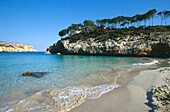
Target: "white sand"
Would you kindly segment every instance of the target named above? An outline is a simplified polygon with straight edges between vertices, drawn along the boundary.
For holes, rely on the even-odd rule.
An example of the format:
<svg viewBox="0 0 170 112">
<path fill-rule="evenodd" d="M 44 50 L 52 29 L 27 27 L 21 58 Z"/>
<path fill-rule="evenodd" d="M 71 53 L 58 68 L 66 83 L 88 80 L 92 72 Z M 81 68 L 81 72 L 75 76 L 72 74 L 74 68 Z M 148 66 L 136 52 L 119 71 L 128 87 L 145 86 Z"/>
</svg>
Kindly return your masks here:
<svg viewBox="0 0 170 112">
<path fill-rule="evenodd" d="M 164 84 L 163 77 L 167 77 L 169 75 L 168 71 L 167 73 L 161 73 L 160 70 L 164 68 L 158 68 L 160 69 L 152 70 L 146 70 L 139 73 L 139 75 L 138 75 L 133 78 L 135 80 L 130 81 L 127 85 L 124 85 L 121 87 L 101 96 L 100 98 L 91 100 L 86 100 L 83 104 L 78 107 L 70 111 L 73 112 L 146 112 L 149 110 L 151 110 L 151 108 L 144 103 L 147 103 L 148 102 L 146 92 L 152 88 L 152 86 Z M 118 85 L 119 84 L 123 83 L 120 76 L 120 81 L 118 81 Z M 126 76 L 122 76 L 125 78 L 126 78 Z"/>
</svg>

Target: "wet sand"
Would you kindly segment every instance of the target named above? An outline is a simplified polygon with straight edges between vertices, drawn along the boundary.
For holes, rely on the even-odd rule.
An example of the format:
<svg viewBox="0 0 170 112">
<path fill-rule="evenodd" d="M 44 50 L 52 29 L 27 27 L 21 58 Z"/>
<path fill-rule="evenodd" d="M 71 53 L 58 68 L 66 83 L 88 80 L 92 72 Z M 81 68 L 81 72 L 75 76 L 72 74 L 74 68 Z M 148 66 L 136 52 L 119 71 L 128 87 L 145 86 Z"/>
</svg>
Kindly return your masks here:
<svg viewBox="0 0 170 112">
<path fill-rule="evenodd" d="M 87 100 L 82 104 L 78 107 L 75 108 L 70 111 L 72 112 L 145 112 L 151 110 L 152 110 L 152 108 L 148 102 L 151 102 L 147 99 L 150 99 L 148 93 L 149 90 L 154 86 L 160 85 L 165 83 L 163 79 L 164 77 L 168 76 L 168 72 L 166 73 L 162 73 L 159 71 L 165 67 L 166 67 L 170 66 L 170 64 L 168 62 L 169 60 L 167 59 L 163 59 L 165 60 L 158 60 L 161 62 L 158 64 L 150 66 L 140 67 L 137 69 L 131 69 L 131 74 L 127 74 L 125 73 L 120 76 L 117 81 L 118 84 L 122 86 L 118 88 L 117 88 L 110 92 L 103 95 L 99 98 L 97 99 Z"/>
<path fill-rule="evenodd" d="M 68 111 L 72 108 L 71 112 L 144 112 L 152 109 L 148 104 L 148 100 L 147 91 L 151 89 L 153 85 L 164 83 L 162 79 L 166 73 L 162 75 L 160 72 L 160 70 L 169 65 L 168 60 L 160 60 L 159 58 L 160 64 L 148 65 L 142 66 L 144 65 L 137 66 L 117 68 L 109 69 L 104 71 L 100 70 L 96 71 L 91 74 L 98 74 L 98 77 L 91 76 L 83 79 L 85 80 L 79 80 L 83 85 L 90 82 L 90 79 L 95 80 L 89 84 L 93 86 L 84 86 L 68 87 L 61 90 L 56 89 L 52 90 L 46 90 L 40 91 L 33 95 L 29 97 L 12 102 L 7 101 L 7 104 L 0 105 L 0 110 L 15 111 L 44 111 L 44 112 L 48 111 L 52 112 L 61 111 Z M 103 95 L 103 91 L 109 92 Z M 117 82 L 121 87 L 115 85 Z M 19 93 L 24 97 L 23 92 Z M 18 96 L 18 94 L 14 95 L 11 96 Z M 7 96 L 7 100 L 8 98 L 10 96 Z M 95 86 L 99 84 L 99 86 Z M 106 84 L 108 85 L 101 85 Z"/>
</svg>

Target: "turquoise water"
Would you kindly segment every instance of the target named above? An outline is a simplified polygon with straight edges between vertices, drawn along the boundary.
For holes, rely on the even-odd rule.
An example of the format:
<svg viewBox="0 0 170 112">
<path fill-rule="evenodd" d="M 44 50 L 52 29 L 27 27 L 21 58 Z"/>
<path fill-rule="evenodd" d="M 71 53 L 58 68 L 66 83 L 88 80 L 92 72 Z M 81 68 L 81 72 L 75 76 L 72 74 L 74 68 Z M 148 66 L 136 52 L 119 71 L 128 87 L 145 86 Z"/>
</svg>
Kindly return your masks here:
<svg viewBox="0 0 170 112">
<path fill-rule="evenodd" d="M 135 64 L 142 63 L 148 63 L 148 60 L 143 60 L 143 58 L 135 57 L 125 57 L 93 56 L 85 56 L 63 55 L 47 55 L 43 53 L 0 53 L 0 96 L 2 96 L 10 94 L 14 92 L 20 91 L 24 91 L 26 93 L 34 93 L 41 90 L 58 88 L 60 89 L 69 86 L 80 85 L 78 86 L 82 85 L 80 79 L 82 79 L 91 75 L 96 71 L 99 70 L 103 70 L 110 69 L 114 67 L 131 66 Z M 31 77 L 26 77 L 22 76 L 22 73 L 26 71 L 35 72 L 46 72 L 50 73 L 46 75 L 41 78 Z"/>
</svg>

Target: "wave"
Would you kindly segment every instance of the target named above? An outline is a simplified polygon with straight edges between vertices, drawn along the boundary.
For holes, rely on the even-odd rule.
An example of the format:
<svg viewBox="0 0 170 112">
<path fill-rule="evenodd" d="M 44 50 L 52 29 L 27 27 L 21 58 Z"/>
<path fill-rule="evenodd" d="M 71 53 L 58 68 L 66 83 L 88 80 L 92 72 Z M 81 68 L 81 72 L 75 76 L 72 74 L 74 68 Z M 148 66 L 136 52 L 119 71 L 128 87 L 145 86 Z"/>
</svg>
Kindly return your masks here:
<svg viewBox="0 0 170 112">
<path fill-rule="evenodd" d="M 153 61 L 145 63 L 135 63 L 132 65 L 151 65 L 159 63 L 159 61 L 157 60 L 153 60 Z"/>
<path fill-rule="evenodd" d="M 5 105 L 2 107 L 0 107 L 0 110 L 3 111 L 9 112 L 12 111 L 48 111 L 68 111 L 75 107 L 79 106 L 81 104 L 86 100 L 84 99 L 94 99 L 98 98 L 103 94 L 113 90 L 116 88 L 120 87 L 120 85 L 116 84 L 104 84 L 102 85 L 90 87 L 85 86 L 75 87 L 76 86 L 71 87 L 67 87 L 63 89 L 59 90 L 58 89 L 50 90 L 44 90 L 37 93 L 32 96 L 22 100 L 18 101 L 13 104 L 10 104 L 10 106 Z M 5 107 L 10 107 L 8 108 L 3 108 Z M 6 110 L 1 110 L 4 109 Z"/>
</svg>

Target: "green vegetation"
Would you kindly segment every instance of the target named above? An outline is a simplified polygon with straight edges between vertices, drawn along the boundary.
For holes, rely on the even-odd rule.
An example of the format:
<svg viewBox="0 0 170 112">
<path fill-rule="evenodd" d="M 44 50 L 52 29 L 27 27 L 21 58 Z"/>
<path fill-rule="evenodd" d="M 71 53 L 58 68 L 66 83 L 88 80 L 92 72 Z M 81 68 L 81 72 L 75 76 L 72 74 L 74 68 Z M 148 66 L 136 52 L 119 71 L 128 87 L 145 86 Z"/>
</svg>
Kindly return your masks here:
<svg viewBox="0 0 170 112">
<path fill-rule="evenodd" d="M 170 11 L 164 11 L 160 12 L 156 15 L 159 15 L 161 18 L 161 26 L 164 19 L 166 26 L 167 24 L 166 20 L 170 15 Z"/>
<path fill-rule="evenodd" d="M 151 32 L 159 32 L 170 31 L 170 26 L 168 25 L 167 24 L 166 20 L 170 15 L 170 11 L 166 11 L 158 12 L 158 14 L 156 9 L 153 9 L 143 14 L 136 14 L 135 16 L 131 17 L 120 16 L 112 18 L 113 19 L 103 19 L 101 20 L 97 19 L 96 22 L 90 20 L 86 20 L 82 23 L 84 24 L 73 24 L 66 29 L 61 30 L 59 33 L 59 34 L 61 37 L 67 35 L 69 35 L 67 37 L 63 38 L 62 39 L 62 40 L 69 39 L 71 43 L 72 42 L 76 42 L 78 40 L 85 40 L 89 38 L 95 38 L 96 40 L 103 41 L 109 39 L 115 39 L 118 37 L 122 37 L 127 35 L 131 35 L 136 36 L 143 34 L 148 34 Z M 161 22 L 161 26 L 153 26 L 154 18 L 156 15 L 160 16 Z M 163 21 L 165 22 L 166 26 L 162 26 Z M 147 27 L 146 24 L 149 20 L 149 24 Z M 151 24 L 152 21 L 152 26 Z M 142 23 L 143 21 L 143 25 Z"/>
</svg>

